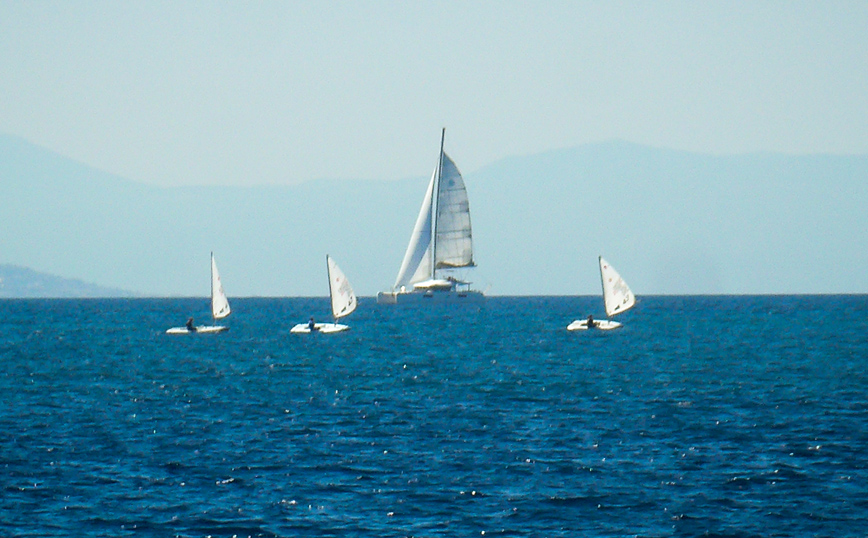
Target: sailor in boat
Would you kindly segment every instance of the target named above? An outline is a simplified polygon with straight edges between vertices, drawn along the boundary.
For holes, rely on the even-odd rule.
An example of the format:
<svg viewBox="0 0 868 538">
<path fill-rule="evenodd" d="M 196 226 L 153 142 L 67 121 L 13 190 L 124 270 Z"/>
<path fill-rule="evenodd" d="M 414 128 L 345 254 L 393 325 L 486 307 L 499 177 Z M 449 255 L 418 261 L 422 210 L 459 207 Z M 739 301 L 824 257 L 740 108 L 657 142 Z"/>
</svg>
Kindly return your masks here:
<svg viewBox="0 0 868 538">
<path fill-rule="evenodd" d="M 315 322 L 313 317 L 310 317 L 308 324 L 309 331 L 313 332 L 317 331 L 317 329 L 315 325 Z"/>
<path fill-rule="evenodd" d="M 186 323 L 186 327 L 188 331 L 192 332 L 196 332 L 196 328 L 193 324 L 193 319 L 192 317 L 188 318 L 188 319 Z"/>
<path fill-rule="evenodd" d="M 597 327 L 597 323 L 593 320 L 593 315 L 589 315 L 587 319 L 587 328 L 590 329 Z"/>
</svg>

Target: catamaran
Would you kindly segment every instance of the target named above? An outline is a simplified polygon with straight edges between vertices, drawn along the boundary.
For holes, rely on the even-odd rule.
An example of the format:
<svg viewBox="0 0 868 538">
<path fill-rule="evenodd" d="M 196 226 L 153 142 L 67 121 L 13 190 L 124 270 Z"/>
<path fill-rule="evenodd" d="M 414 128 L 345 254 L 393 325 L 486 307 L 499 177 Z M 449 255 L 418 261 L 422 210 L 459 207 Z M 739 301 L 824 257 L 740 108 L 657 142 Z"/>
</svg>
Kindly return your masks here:
<svg viewBox="0 0 868 538">
<path fill-rule="evenodd" d="M 482 292 L 471 290 L 470 283 L 455 277 L 450 270 L 474 267 L 469 203 L 464 181 L 456 165 L 444 151 L 445 127 L 442 132 L 439 159 L 429 184 L 399 272 L 392 290 L 378 293 L 378 304 L 465 303 L 482 303 L 485 298 Z"/>
<path fill-rule="evenodd" d="M 228 300 L 224 291 L 214 256 L 212 251 L 211 256 L 211 306 L 212 314 L 215 324 L 217 320 L 227 317 L 231 311 Z M 216 333 L 228 330 L 228 327 L 215 325 L 193 327 L 191 318 L 187 325 L 183 327 L 174 327 L 167 330 L 167 334 L 213 333 Z"/>
<path fill-rule="evenodd" d="M 334 260 L 326 255 L 329 284 L 329 289 L 334 323 L 314 323 L 313 318 L 307 323 L 301 323 L 296 325 L 291 329 L 290 333 L 331 333 L 349 330 L 349 326 L 337 323 L 339 319 L 348 315 L 356 309 L 357 300 L 353 290 L 345 275 Z"/>
<path fill-rule="evenodd" d="M 592 315 L 587 319 L 573 321 L 567 326 L 567 330 L 589 330 L 589 322 L 594 324 L 591 328 L 603 330 L 610 330 L 623 326 L 618 322 L 608 318 L 621 313 L 635 306 L 635 297 L 626 283 L 614 268 L 600 256 L 599 261 L 602 284 L 603 296 L 607 320 L 593 320 Z"/>
</svg>

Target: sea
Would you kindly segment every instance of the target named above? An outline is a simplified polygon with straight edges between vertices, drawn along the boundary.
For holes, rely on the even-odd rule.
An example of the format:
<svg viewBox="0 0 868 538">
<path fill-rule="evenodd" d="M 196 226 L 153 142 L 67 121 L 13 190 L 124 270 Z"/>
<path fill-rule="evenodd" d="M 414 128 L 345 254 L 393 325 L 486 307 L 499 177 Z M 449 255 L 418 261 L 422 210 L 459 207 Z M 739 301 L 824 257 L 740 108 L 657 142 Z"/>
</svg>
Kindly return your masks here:
<svg viewBox="0 0 868 538">
<path fill-rule="evenodd" d="M 567 332 L 566 325 L 589 314 L 604 318 L 600 297 L 492 297 L 480 308 L 382 306 L 364 297 L 343 334 L 294 335 L 288 331 L 296 323 L 329 320 L 328 298 L 233 298 L 228 332 L 208 335 L 166 335 L 165 330 L 195 315 L 197 323 L 210 323 L 206 299 L 0 300 L 0 536 L 21 537 L 345 537 L 808 536 L 851 537 L 868 535 L 868 295 L 833 296 L 646 296 L 619 318 L 624 327 L 614 331 Z"/>
</svg>

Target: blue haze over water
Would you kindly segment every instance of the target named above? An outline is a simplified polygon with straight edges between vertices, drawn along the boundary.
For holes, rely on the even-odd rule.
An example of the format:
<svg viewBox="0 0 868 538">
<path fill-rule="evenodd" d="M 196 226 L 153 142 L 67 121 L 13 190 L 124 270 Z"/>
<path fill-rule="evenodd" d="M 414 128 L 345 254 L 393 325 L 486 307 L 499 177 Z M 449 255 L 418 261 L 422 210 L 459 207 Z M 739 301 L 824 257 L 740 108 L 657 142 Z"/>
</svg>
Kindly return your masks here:
<svg viewBox="0 0 868 538">
<path fill-rule="evenodd" d="M 864 536 L 868 520 L 868 296 L 835 296 L 643 297 L 617 332 L 569 333 L 564 328 L 571 320 L 602 310 L 600 297 L 491 298 L 481 310 L 417 310 L 378 306 L 368 297 L 346 322 L 353 329 L 340 335 L 290 336 L 289 327 L 313 314 L 325 319 L 327 299 L 234 299 L 228 334 L 169 336 L 163 332 L 194 314 L 205 323 L 204 299 L 8 300 L 0 302 L 0 533 L 4 536 L 614 536 Z"/>
</svg>

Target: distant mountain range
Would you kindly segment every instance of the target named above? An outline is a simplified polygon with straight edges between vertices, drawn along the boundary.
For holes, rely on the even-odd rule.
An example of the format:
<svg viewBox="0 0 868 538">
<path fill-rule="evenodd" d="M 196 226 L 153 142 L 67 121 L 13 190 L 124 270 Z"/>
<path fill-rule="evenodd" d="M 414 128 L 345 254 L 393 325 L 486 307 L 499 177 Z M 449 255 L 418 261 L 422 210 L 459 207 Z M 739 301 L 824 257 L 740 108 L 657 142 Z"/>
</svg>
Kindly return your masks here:
<svg viewBox="0 0 868 538">
<path fill-rule="evenodd" d="M 507 158 L 475 171 L 463 171 L 470 199 L 477 267 L 463 275 L 491 294 L 600 294 L 596 257 L 602 254 L 618 269 L 637 294 L 724 293 L 868 293 L 868 156 L 752 154 L 723 156 L 704 155 L 615 141 Z M 100 171 L 11 136 L 0 136 L 0 261 L 145 295 L 207 296 L 209 292 L 209 252 L 214 250 L 226 291 L 231 296 L 326 296 L 325 254 L 335 257 L 360 295 L 372 295 L 393 285 L 437 155 L 419 165 L 419 177 L 399 181 L 319 180 L 291 186 L 159 188 L 133 182 Z M 446 150 L 461 168 L 461 148 L 451 147 L 447 138 Z"/>
<path fill-rule="evenodd" d="M 131 297 L 135 295 L 127 291 L 114 288 L 108 288 L 74 279 L 69 279 L 38 272 L 28 268 L 11 265 L 0 265 L 0 298 L 87 298 L 110 297 Z"/>
</svg>

